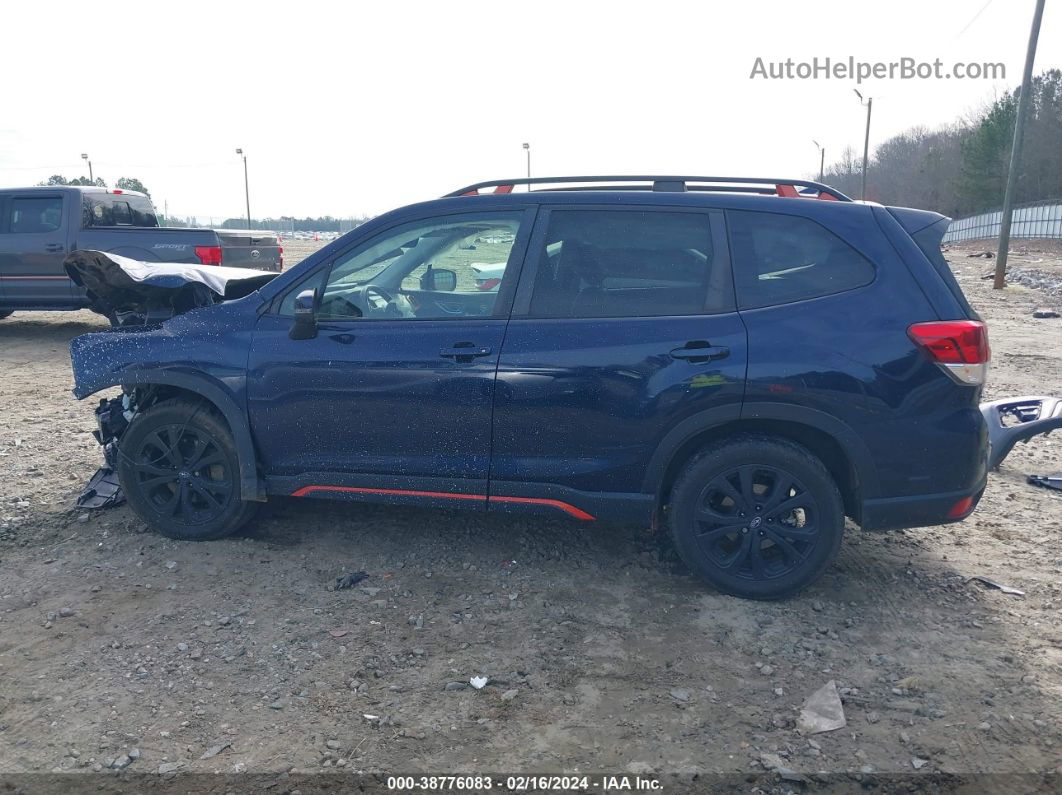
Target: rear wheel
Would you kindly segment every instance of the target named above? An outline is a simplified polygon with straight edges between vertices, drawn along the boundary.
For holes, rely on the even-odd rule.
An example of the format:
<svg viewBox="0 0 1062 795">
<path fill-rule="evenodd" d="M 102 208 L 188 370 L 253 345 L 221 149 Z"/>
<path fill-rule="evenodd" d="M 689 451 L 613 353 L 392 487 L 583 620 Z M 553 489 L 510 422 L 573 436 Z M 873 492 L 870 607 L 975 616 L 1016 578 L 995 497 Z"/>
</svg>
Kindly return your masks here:
<svg viewBox="0 0 1062 795">
<path fill-rule="evenodd" d="M 741 436 L 709 446 L 686 465 L 672 488 L 668 520 L 674 541 L 684 563 L 720 591 L 745 598 L 776 599 L 791 596 L 818 578 L 838 551 L 843 532 L 844 512 L 839 489 L 821 462 L 805 448 L 787 440 L 760 436 Z"/>
<path fill-rule="evenodd" d="M 135 418 L 121 439 L 118 466 L 119 479 L 129 503 L 138 515 L 166 536 L 181 540 L 212 540 L 231 534 L 252 518 L 258 504 L 240 500 L 238 458 L 232 436 L 224 421 L 205 404 L 171 399 L 158 404 Z"/>
</svg>

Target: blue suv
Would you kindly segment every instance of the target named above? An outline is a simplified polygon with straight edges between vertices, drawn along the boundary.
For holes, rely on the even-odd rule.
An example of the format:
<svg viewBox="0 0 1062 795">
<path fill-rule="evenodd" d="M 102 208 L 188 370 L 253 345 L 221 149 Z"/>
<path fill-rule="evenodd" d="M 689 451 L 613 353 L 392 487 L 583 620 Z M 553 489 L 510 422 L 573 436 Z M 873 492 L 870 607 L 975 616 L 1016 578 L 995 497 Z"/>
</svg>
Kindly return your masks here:
<svg viewBox="0 0 1062 795">
<path fill-rule="evenodd" d="M 565 516 L 577 521 L 616 520 L 667 525 L 683 561 L 720 591 L 751 598 L 784 598 L 816 579 L 839 549 L 846 515 L 866 529 L 913 527 L 962 520 L 974 509 L 986 483 L 987 433 L 978 405 L 989 357 L 986 328 L 968 304 L 939 251 L 948 219 L 936 213 L 856 202 L 825 185 L 793 179 L 641 176 L 542 178 L 486 182 L 382 215 L 339 239 L 245 297 L 178 314 L 160 323 L 85 335 L 71 343 L 77 398 L 120 384 L 124 396 L 101 406 L 122 488 L 135 512 L 161 532 L 177 539 L 215 539 L 240 529 L 269 496 L 315 497 Z"/>
</svg>

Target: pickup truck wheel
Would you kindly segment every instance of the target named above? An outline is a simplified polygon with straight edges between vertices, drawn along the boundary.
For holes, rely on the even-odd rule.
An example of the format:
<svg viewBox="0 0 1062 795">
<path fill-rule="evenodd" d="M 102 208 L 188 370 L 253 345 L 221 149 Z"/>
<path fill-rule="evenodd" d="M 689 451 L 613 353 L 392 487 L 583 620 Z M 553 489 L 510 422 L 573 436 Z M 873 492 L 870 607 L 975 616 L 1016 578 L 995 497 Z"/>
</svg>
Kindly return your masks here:
<svg viewBox="0 0 1062 795">
<path fill-rule="evenodd" d="M 752 435 L 733 438 L 707 447 L 684 467 L 671 492 L 669 522 L 674 542 L 684 563 L 721 592 L 750 599 L 779 599 L 793 595 L 817 579 L 837 553 L 843 533 L 844 513 L 840 492 L 824 465 L 804 447 L 783 439 Z"/>
<path fill-rule="evenodd" d="M 212 540 L 232 534 L 252 518 L 258 504 L 240 500 L 238 457 L 231 435 L 223 420 L 205 404 L 170 399 L 156 405 L 134 419 L 120 441 L 118 472 L 120 483 L 131 506 L 138 515 L 166 536 L 180 540 Z"/>
</svg>

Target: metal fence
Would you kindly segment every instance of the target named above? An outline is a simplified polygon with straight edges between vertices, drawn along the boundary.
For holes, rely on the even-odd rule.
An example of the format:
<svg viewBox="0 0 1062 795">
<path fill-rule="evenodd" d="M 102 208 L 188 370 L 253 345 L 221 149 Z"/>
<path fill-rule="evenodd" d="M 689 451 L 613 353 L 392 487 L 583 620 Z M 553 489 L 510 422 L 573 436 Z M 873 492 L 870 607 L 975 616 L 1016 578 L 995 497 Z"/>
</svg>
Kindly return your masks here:
<svg viewBox="0 0 1062 795">
<path fill-rule="evenodd" d="M 1014 209 L 1012 219 L 1011 238 L 1062 238 L 1062 202 L 1051 201 L 1024 205 Z M 999 235 L 1002 216 L 1002 210 L 973 216 L 952 221 L 943 239 L 944 243 L 993 238 Z"/>
</svg>

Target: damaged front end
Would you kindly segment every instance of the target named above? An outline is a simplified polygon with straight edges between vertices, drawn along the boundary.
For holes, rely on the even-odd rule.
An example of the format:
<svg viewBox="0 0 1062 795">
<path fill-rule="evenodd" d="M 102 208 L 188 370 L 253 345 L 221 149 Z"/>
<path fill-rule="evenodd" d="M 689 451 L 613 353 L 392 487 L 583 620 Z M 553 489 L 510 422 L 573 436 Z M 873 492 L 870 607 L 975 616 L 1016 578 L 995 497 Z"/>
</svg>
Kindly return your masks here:
<svg viewBox="0 0 1062 795">
<path fill-rule="evenodd" d="M 97 430 L 93 431 L 93 436 L 103 449 L 105 464 L 96 471 L 77 500 L 77 506 L 81 508 L 100 509 L 122 504 L 125 500 L 117 474 L 120 439 L 136 416 L 157 401 L 157 390 L 153 387 L 124 389 L 119 396 L 101 399 L 95 411 Z"/>
<path fill-rule="evenodd" d="M 71 279 L 85 289 L 93 310 L 109 319 L 113 328 L 79 336 L 70 343 L 75 395 L 79 400 L 110 387 L 121 386 L 121 394 L 100 400 L 96 411 L 97 429 L 94 434 L 104 451 L 105 465 L 93 476 L 76 503 L 83 508 L 106 508 L 124 501 L 117 475 L 121 438 L 137 416 L 159 401 L 178 394 L 200 398 L 234 417 L 243 401 L 247 348 L 261 302 L 252 295 L 278 273 L 212 266 L 148 263 L 98 251 L 75 251 L 64 262 Z M 249 463 L 244 492 L 253 495 L 258 484 Z"/>
</svg>

